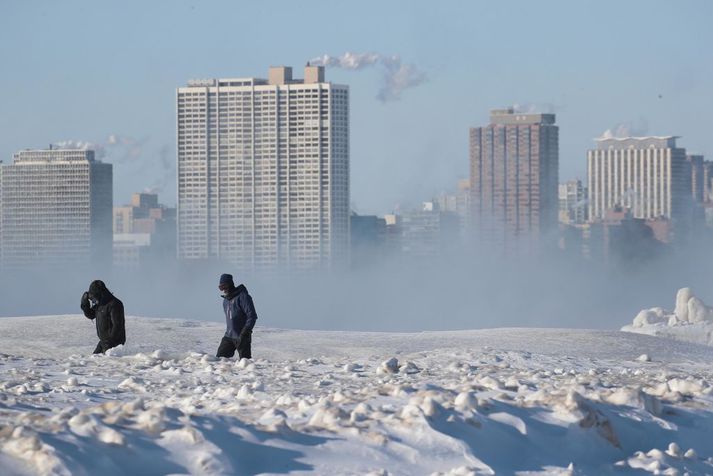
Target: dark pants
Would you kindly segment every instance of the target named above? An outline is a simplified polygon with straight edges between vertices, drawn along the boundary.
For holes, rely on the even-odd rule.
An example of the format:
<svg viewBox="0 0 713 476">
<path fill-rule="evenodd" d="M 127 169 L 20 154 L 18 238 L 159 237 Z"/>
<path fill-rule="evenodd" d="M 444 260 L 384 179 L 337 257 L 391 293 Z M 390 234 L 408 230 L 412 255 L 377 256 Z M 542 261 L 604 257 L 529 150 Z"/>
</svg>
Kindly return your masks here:
<svg viewBox="0 0 713 476">
<path fill-rule="evenodd" d="M 229 358 L 233 356 L 236 350 L 238 351 L 238 357 L 251 359 L 251 333 L 247 333 L 242 339 L 234 339 L 224 336 L 221 341 L 217 353 L 217 357 L 225 357 Z"/>
<path fill-rule="evenodd" d="M 94 354 L 102 354 L 104 353 L 111 348 L 115 347 L 119 345 L 124 343 L 110 344 L 112 343 L 105 343 L 99 342 L 96 347 L 93 353 Z"/>
</svg>

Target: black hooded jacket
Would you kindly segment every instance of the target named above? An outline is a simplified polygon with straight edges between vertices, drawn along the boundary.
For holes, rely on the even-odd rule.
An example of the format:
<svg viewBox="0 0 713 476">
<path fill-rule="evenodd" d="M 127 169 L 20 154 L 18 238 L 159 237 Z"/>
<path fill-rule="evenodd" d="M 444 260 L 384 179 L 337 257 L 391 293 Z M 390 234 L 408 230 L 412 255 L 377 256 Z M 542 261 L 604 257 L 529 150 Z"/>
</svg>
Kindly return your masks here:
<svg viewBox="0 0 713 476">
<path fill-rule="evenodd" d="M 87 318 L 95 320 L 97 335 L 103 348 L 106 349 L 114 347 L 121 344 L 125 344 L 126 338 L 125 334 L 124 313 L 123 303 L 108 290 L 101 281 L 94 281 L 90 286 L 89 293 L 85 293 L 81 302 L 81 308 L 84 314 Z M 89 296 L 93 296 L 98 300 L 98 304 L 92 308 L 90 307 Z"/>
</svg>

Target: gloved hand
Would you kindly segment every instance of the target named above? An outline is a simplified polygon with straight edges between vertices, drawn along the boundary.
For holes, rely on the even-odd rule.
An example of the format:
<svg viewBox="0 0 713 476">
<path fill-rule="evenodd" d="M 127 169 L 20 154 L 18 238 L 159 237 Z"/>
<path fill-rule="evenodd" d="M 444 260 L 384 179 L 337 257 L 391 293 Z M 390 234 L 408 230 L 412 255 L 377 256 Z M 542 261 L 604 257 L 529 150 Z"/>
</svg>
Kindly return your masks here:
<svg viewBox="0 0 713 476">
<path fill-rule="evenodd" d="M 243 330 L 235 340 L 234 344 L 237 348 L 244 339 L 251 334 L 251 331 L 247 330 Z"/>
<path fill-rule="evenodd" d="M 81 298 L 80 307 L 83 309 L 89 309 L 90 307 L 88 292 L 84 292 Z"/>
</svg>

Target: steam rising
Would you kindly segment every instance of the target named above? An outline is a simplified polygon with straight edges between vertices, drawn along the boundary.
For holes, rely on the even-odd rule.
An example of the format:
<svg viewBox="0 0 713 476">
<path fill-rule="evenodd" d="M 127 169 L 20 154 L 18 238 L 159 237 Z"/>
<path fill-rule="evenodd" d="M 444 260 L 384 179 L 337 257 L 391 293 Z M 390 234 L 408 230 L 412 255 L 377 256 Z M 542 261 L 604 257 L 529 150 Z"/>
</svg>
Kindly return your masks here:
<svg viewBox="0 0 713 476">
<path fill-rule="evenodd" d="M 340 56 L 323 55 L 309 61 L 313 65 L 342 68 L 348 70 L 357 71 L 371 67 L 381 68 L 382 74 L 382 83 L 376 98 L 382 102 L 387 102 L 400 99 L 402 92 L 407 89 L 415 87 L 426 81 L 426 74 L 413 64 L 403 64 L 399 55 L 384 55 L 377 53 L 355 53 L 347 52 Z"/>
<path fill-rule="evenodd" d="M 604 139 L 634 137 L 646 136 L 649 131 L 648 122 L 642 118 L 636 121 L 630 121 L 622 123 L 619 123 L 603 132 L 599 138 Z"/>
<path fill-rule="evenodd" d="M 96 159 L 107 161 L 120 166 L 127 177 L 136 176 L 144 177 L 150 183 L 144 184 L 143 191 L 153 193 L 162 193 L 175 179 L 175 156 L 171 147 L 165 143 L 154 151 L 150 146 L 150 137 L 135 138 L 135 137 L 117 134 L 111 134 L 101 141 L 65 140 L 54 142 L 53 146 L 60 148 L 88 150 L 94 150 Z M 118 178 L 122 177 L 121 171 L 115 170 Z M 156 174 L 156 166 L 161 170 Z"/>
</svg>

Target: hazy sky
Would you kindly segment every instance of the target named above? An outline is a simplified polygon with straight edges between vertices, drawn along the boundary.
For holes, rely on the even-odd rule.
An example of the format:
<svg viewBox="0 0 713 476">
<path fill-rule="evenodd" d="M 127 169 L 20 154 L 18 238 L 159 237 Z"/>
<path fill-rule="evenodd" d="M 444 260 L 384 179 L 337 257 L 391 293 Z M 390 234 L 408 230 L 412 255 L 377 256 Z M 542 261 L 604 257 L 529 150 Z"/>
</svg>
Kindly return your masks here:
<svg viewBox="0 0 713 476">
<path fill-rule="evenodd" d="M 607 128 L 641 134 L 678 134 L 687 150 L 713 157 L 713 52 L 713 1 L 542 1 L 432 2 L 394 1 L 325 2 L 151 1 L 0 1 L 0 159 L 9 162 L 15 150 L 68 140 L 104 143 L 108 160 L 115 163 L 115 203 L 127 202 L 131 192 L 154 187 L 166 203 L 175 204 L 175 88 L 192 78 L 266 76 L 268 65 L 292 65 L 298 78 L 305 61 L 324 54 L 337 56 L 348 52 L 399 55 L 404 66 L 392 85 L 418 83 L 385 102 L 377 98 L 382 88 L 384 65 L 354 70 L 329 68 L 326 79 L 351 85 L 352 202 L 357 212 L 382 214 L 450 188 L 468 173 L 468 127 L 487 123 L 489 109 L 516 104 L 556 113 L 560 131 L 560 179 L 585 177 L 585 152 Z"/>
</svg>

